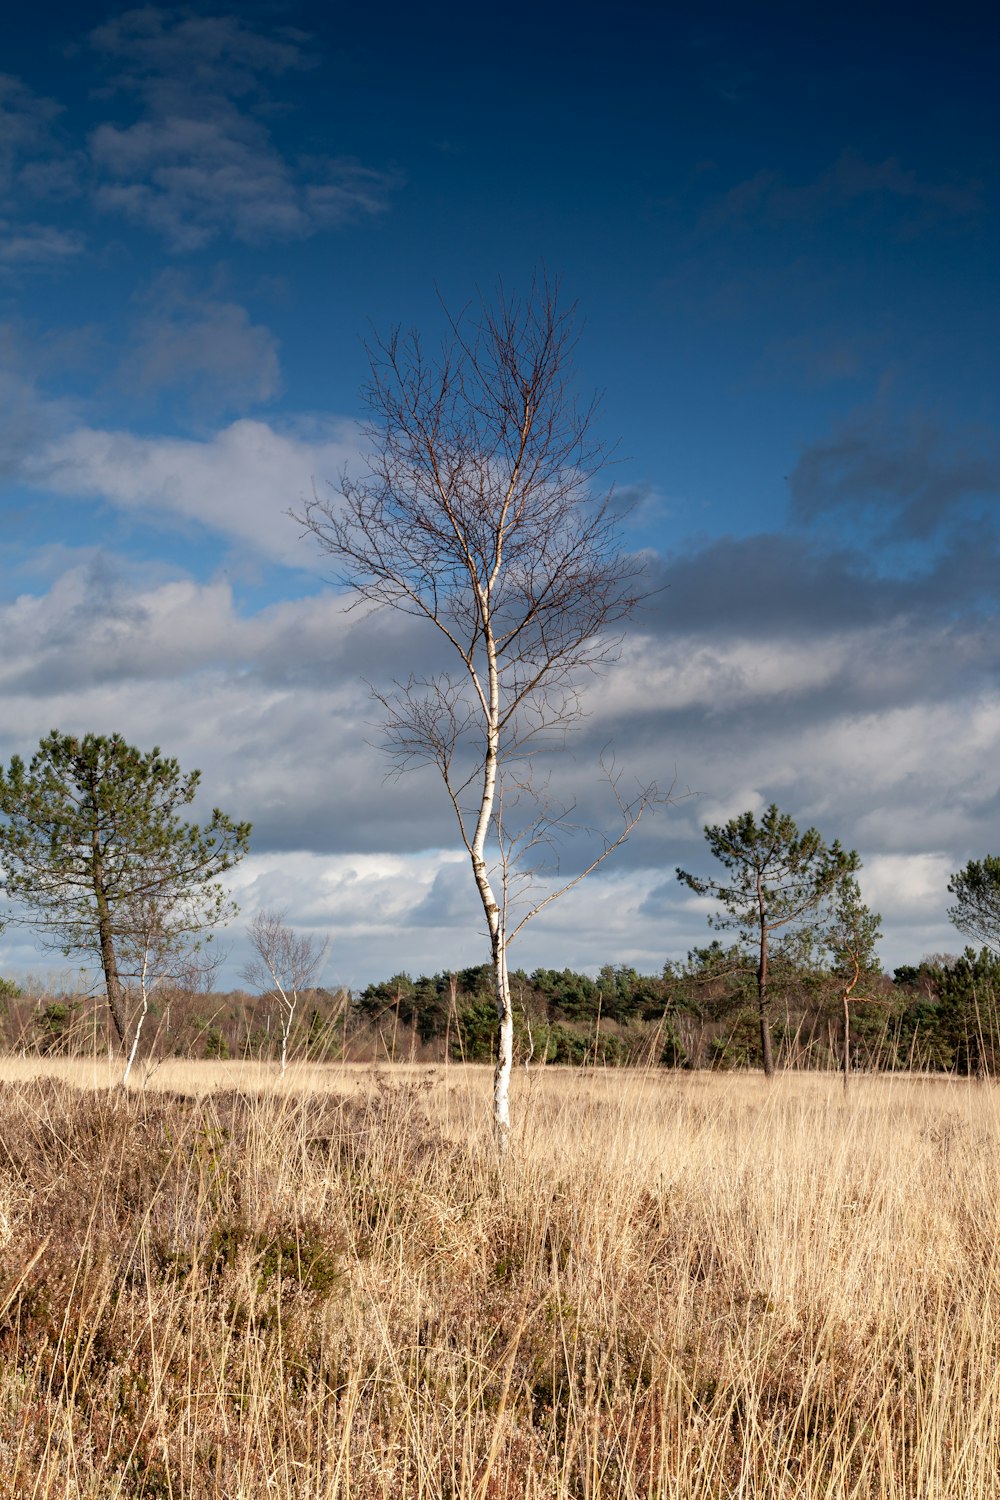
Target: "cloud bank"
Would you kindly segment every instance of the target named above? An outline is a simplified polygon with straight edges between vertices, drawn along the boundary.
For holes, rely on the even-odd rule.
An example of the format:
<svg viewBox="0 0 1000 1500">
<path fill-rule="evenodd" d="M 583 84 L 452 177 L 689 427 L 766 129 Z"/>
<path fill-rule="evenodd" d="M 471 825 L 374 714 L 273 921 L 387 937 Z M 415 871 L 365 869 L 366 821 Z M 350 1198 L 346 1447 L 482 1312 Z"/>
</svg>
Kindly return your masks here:
<svg viewBox="0 0 1000 1500">
<path fill-rule="evenodd" d="M 1000 773 L 993 750 L 1000 735 L 999 622 L 995 606 L 963 609 L 957 565 L 886 583 L 874 577 L 864 554 L 845 551 L 832 564 L 803 537 L 720 539 L 665 560 L 656 578 L 663 585 L 626 641 L 620 661 L 585 697 L 588 718 L 550 767 L 552 796 L 574 803 L 578 834 L 560 853 L 565 874 L 594 851 L 588 828 L 607 826 L 613 812 L 598 764 L 609 743 L 627 776 L 674 785 L 675 802 L 642 828 L 612 865 L 526 931 L 517 962 L 585 965 L 620 959 L 655 968 L 706 937 L 705 911 L 673 882 L 673 866 L 704 867 L 702 825 L 775 800 L 804 826 L 811 823 L 863 853 L 863 892 L 883 912 L 888 963 L 961 946 L 945 920 L 947 876 L 980 847 L 1000 811 Z M 259 609 L 241 606 L 227 580 L 143 576 L 129 560 L 100 552 L 65 564 L 47 591 L 26 591 L 0 608 L 7 651 L 1 677 L 8 710 L 2 753 L 27 752 L 49 728 L 117 730 L 141 744 L 157 743 L 204 772 L 207 799 L 256 824 L 253 859 L 238 879 L 244 903 L 289 906 L 299 922 L 332 930 L 338 977 L 355 983 L 397 969 L 475 961 L 481 940 L 471 882 L 457 851 L 451 811 L 432 769 L 390 780 L 367 681 L 383 684 L 436 658 L 407 620 L 349 613 L 327 589 Z M 127 445 L 101 448 L 101 468 L 80 447 L 80 470 L 116 504 L 161 503 L 164 479 Z M 271 548 L 276 520 L 258 488 L 256 520 L 232 519 L 244 497 L 244 471 L 230 462 L 201 477 L 210 522 Z M 195 507 L 173 493 L 174 514 L 189 518 Z"/>
</svg>

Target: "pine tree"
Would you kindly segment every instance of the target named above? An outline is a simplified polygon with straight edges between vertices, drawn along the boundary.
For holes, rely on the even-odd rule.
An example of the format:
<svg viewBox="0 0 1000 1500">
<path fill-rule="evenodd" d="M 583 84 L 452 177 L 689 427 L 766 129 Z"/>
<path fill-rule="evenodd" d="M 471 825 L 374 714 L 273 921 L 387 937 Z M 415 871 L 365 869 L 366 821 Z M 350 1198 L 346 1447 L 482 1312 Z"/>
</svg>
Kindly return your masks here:
<svg viewBox="0 0 1000 1500">
<path fill-rule="evenodd" d="M 41 741 L 28 769 L 17 755 L 6 772 L 0 768 L 0 858 L 6 895 L 24 910 L 20 919 L 33 926 L 46 946 L 100 960 L 110 1013 L 123 1051 L 129 1045 L 121 953 L 136 948 L 136 912 L 158 908 L 160 928 L 191 942 L 233 915 L 235 908 L 218 881 L 247 851 L 251 824 L 234 822 L 216 808 L 204 826 L 182 820 L 182 811 L 195 799 L 201 773 L 182 773 L 177 760 L 162 756 L 158 747 L 145 754 L 117 735 L 76 737 L 54 731 Z"/>
<path fill-rule="evenodd" d="M 750 810 L 722 825 L 708 826 L 703 830 L 711 852 L 731 875 L 729 882 L 704 879 L 678 869 L 676 878 L 699 894 L 712 896 L 726 911 L 709 919 L 717 930 L 736 930 L 742 943 L 757 949 L 757 994 L 762 1058 L 765 1075 L 773 1077 L 774 1065 L 770 1025 L 769 972 L 772 934 L 782 929 L 785 940 L 812 941 L 817 935 L 821 907 L 843 879 L 858 869 L 861 861 L 855 851 L 845 851 L 837 841 L 829 846 L 813 827 L 800 834 L 794 820 L 772 803 L 758 823 Z"/>
</svg>

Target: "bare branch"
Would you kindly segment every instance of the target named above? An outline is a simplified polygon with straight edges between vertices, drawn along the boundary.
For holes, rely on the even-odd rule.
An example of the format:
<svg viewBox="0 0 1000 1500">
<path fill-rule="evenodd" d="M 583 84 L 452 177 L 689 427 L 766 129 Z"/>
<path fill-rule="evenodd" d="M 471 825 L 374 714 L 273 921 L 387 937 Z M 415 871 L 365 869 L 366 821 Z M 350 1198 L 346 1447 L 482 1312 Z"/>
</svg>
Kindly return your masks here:
<svg viewBox="0 0 1000 1500">
<path fill-rule="evenodd" d="M 288 1047 L 296 1011 L 302 992 L 310 987 L 325 960 L 329 945 L 328 939 L 319 942 L 314 936 L 298 934 L 285 923 L 285 913 L 261 909 L 248 926 L 247 934 L 256 956 L 245 965 L 242 974 L 247 983 L 270 998 L 277 1007 L 281 1024 L 280 1072 L 283 1076 L 287 1067 Z"/>
<path fill-rule="evenodd" d="M 580 883 L 626 842 L 642 818 L 656 807 L 672 804 L 673 799 L 673 786 L 665 793 L 661 793 L 655 783 L 639 788 L 634 796 L 627 800 L 620 793 L 620 776 L 609 774 L 608 778 L 617 802 L 621 819 L 620 831 L 614 839 L 604 835 L 604 848 L 588 865 L 532 906 L 508 933 L 508 944 L 514 939 L 524 926 L 548 905 L 559 899 Z"/>
</svg>

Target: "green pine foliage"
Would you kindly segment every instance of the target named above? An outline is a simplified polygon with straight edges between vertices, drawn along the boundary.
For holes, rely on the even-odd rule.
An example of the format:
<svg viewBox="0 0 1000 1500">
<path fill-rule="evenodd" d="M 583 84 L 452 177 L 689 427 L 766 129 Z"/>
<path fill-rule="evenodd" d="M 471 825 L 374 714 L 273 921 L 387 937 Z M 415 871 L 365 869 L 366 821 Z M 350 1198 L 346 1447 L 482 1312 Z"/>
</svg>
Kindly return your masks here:
<svg viewBox="0 0 1000 1500">
<path fill-rule="evenodd" d="M 151 941 L 162 952 L 178 950 L 228 919 L 235 910 L 219 880 L 247 851 L 251 825 L 234 821 L 216 808 L 203 826 L 186 820 L 183 814 L 198 792 L 200 772 L 182 773 L 177 760 L 130 746 L 121 736 L 69 735 L 54 731 L 41 741 L 29 767 L 16 755 L 7 770 L 0 769 L 0 860 L 4 890 L 19 918 L 32 926 L 46 946 L 99 963 L 104 975 L 109 1009 L 122 1046 L 127 1038 L 125 989 L 129 956 L 149 952 Z"/>
<path fill-rule="evenodd" d="M 838 841 L 828 844 L 814 827 L 800 833 L 794 820 L 772 803 L 759 821 L 750 810 L 721 825 L 705 826 L 704 833 L 710 852 L 726 871 L 722 879 L 705 878 L 678 868 L 677 880 L 699 895 L 712 897 L 720 908 L 708 919 L 715 930 L 736 932 L 738 948 L 756 952 L 756 989 L 761 1062 L 769 1077 L 775 1070 L 772 1035 L 772 990 L 781 968 L 798 963 L 821 942 L 826 906 L 842 882 L 861 866 L 857 852 L 844 850 Z"/>
<path fill-rule="evenodd" d="M 963 869 L 952 876 L 948 887 L 949 893 L 955 897 L 955 905 L 948 910 L 949 918 L 962 933 L 1000 953 L 1000 857 L 987 855 L 981 860 L 972 860 Z"/>
</svg>

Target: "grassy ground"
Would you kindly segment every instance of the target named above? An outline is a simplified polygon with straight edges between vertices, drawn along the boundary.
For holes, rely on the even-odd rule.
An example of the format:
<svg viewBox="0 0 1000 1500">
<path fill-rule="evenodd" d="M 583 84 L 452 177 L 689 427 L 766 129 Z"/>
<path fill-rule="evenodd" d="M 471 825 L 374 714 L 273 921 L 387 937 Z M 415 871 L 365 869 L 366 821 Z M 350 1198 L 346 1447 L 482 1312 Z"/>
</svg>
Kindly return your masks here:
<svg viewBox="0 0 1000 1500">
<path fill-rule="evenodd" d="M 476 1500 L 504 1497 L 877 1497 L 888 1500 L 1000 1497 L 1000 1097 L 991 1086 L 901 1079 L 859 1080 L 846 1100 L 839 1082 L 805 1074 L 782 1078 L 540 1072 L 517 1078 L 513 1159 L 500 1171 L 488 1138 L 488 1073 L 460 1067 L 296 1070 L 277 1087 L 271 1072 L 229 1064 L 168 1064 L 127 1097 L 108 1087 L 107 1064 L 40 1065 L 36 1060 L 2 1060 L 0 1081 L 0 1496 L 319 1499 L 416 1496 Z"/>
</svg>

